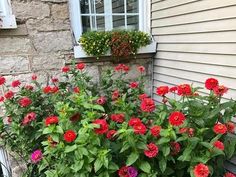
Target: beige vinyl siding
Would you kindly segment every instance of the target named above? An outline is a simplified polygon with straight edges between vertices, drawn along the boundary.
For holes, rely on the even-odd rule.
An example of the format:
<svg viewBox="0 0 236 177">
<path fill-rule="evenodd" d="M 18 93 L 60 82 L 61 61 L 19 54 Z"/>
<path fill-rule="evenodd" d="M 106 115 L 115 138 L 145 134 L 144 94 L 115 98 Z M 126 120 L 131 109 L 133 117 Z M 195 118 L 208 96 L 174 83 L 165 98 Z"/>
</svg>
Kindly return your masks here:
<svg viewBox="0 0 236 177">
<path fill-rule="evenodd" d="M 229 88 L 228 94 L 224 96 L 224 100 L 232 99 L 236 99 L 236 0 L 152 0 L 151 28 L 154 39 L 158 42 L 157 53 L 154 60 L 153 87 L 153 97 L 158 103 L 163 99 L 156 95 L 155 91 L 158 86 L 165 85 L 173 86 L 178 84 L 185 83 L 193 84 L 196 86 L 204 87 L 204 81 L 209 77 L 215 77 L 223 84 Z M 236 173 L 236 156 L 229 162 L 227 162 L 226 167 L 229 170 Z M 206 90 L 200 91 L 203 95 L 209 92 Z M 236 119 L 232 120 L 236 123 Z M 173 97 L 173 95 L 168 96 Z"/>
</svg>

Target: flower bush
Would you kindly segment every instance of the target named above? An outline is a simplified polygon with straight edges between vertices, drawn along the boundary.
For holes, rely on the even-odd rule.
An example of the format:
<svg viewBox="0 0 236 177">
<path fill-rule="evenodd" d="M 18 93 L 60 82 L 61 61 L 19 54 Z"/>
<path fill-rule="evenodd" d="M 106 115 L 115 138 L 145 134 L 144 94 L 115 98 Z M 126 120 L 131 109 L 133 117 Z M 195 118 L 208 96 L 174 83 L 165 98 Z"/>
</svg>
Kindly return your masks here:
<svg viewBox="0 0 236 177">
<path fill-rule="evenodd" d="M 85 64 L 81 63 L 62 68 L 63 79 L 52 78 L 50 85 L 42 85 L 37 80 L 37 76 L 33 75 L 31 84 L 23 84 L 19 81 L 13 81 L 11 86 L 6 87 L 4 77 L 0 76 L 0 83 L 5 91 L 5 95 L 0 97 L 6 112 L 5 121 L 1 121 L 1 142 L 21 157 L 27 164 L 28 169 L 24 176 L 57 177 L 79 176 L 84 177 L 108 177 L 112 176 L 127 177 L 163 177 L 172 176 L 181 177 L 236 176 L 225 171 L 223 165 L 224 159 L 229 159 L 235 154 L 236 138 L 231 134 L 235 129 L 234 125 L 230 120 L 235 115 L 236 105 L 233 100 L 221 103 L 222 97 L 228 90 L 225 86 L 221 86 L 215 78 L 206 79 L 205 86 L 209 91 L 208 95 L 201 96 L 200 88 L 195 88 L 187 84 L 182 84 L 174 87 L 162 86 L 158 87 L 155 93 L 162 98 L 162 104 L 157 104 L 144 92 L 145 68 L 141 65 L 137 69 L 140 73 L 139 77 L 134 81 L 126 79 L 130 68 L 126 65 L 120 64 L 113 69 L 110 69 L 103 73 L 101 81 L 98 86 L 92 83 L 85 70 Z"/>
</svg>

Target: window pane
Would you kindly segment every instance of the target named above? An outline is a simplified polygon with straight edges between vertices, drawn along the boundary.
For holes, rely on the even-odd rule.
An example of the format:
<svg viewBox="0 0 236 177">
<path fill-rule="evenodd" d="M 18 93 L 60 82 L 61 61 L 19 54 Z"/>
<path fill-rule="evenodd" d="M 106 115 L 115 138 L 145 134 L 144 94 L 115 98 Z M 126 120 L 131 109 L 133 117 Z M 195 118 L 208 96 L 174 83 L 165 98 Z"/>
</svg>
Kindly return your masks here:
<svg viewBox="0 0 236 177">
<path fill-rule="evenodd" d="M 86 32 L 91 30 L 90 25 L 90 17 L 88 16 L 82 16 L 82 24 L 83 32 Z"/>
<path fill-rule="evenodd" d="M 104 16 L 98 16 L 96 17 L 97 19 L 97 30 L 100 31 L 105 31 L 105 20 Z"/>
<path fill-rule="evenodd" d="M 125 29 L 125 16 L 113 16 L 113 28 L 116 29 Z"/>
<path fill-rule="evenodd" d="M 124 13 L 124 0 L 112 0 L 112 13 Z"/>
<path fill-rule="evenodd" d="M 96 13 L 104 13 L 104 0 L 94 0 L 95 2 Z"/>
<path fill-rule="evenodd" d="M 127 16 L 127 29 L 130 30 L 138 30 L 139 28 L 139 16 L 137 15 L 133 16 Z"/>
<path fill-rule="evenodd" d="M 138 1 L 139 0 L 127 0 L 127 13 L 138 13 L 138 3 L 139 5 Z"/>
<path fill-rule="evenodd" d="M 89 1 L 87 0 L 80 0 L 81 12 L 83 14 L 88 14 L 89 12 Z"/>
</svg>

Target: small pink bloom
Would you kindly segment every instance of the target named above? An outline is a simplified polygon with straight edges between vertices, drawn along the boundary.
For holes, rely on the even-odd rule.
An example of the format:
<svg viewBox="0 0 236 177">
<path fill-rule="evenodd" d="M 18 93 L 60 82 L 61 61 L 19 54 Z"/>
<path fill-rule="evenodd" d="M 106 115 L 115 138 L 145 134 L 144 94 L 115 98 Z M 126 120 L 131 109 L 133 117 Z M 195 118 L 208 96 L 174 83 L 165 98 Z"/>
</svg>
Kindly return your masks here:
<svg viewBox="0 0 236 177">
<path fill-rule="evenodd" d="M 42 150 L 38 150 L 34 151 L 31 155 L 32 164 L 33 163 L 35 164 L 41 161 L 43 157 L 43 155 L 41 151 Z"/>
</svg>

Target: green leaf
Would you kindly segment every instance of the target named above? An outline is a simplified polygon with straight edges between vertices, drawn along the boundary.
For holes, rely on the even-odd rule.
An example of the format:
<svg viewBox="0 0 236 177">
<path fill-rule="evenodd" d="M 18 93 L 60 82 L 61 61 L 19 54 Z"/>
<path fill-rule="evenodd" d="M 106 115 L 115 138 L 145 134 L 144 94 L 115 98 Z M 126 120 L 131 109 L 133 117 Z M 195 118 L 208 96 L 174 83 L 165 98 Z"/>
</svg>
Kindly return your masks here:
<svg viewBox="0 0 236 177">
<path fill-rule="evenodd" d="M 63 128 L 62 130 L 61 126 L 56 126 L 56 132 L 62 134 L 64 133 Z"/>
<path fill-rule="evenodd" d="M 48 134 L 52 133 L 51 129 L 48 127 L 43 130 L 43 134 Z"/>
<path fill-rule="evenodd" d="M 77 145 L 73 145 L 71 146 L 67 145 L 65 148 L 65 153 L 68 153 L 73 151 L 77 149 Z"/>
<path fill-rule="evenodd" d="M 163 146 L 162 151 L 164 156 L 167 157 L 170 153 L 170 147 L 168 146 Z"/>
<path fill-rule="evenodd" d="M 96 110 L 98 110 L 104 112 L 105 112 L 105 109 L 100 105 L 93 105 L 92 108 Z"/>
<path fill-rule="evenodd" d="M 132 152 L 128 157 L 127 162 L 126 160 L 126 165 L 129 166 L 136 162 L 139 157 L 139 153 L 135 152 Z"/>
<path fill-rule="evenodd" d="M 114 171 L 114 172 L 118 170 L 119 168 L 119 166 L 113 162 L 110 162 L 109 165 L 109 170 Z"/>
<path fill-rule="evenodd" d="M 151 169 L 151 167 L 149 163 L 145 161 L 144 161 L 140 163 L 139 167 L 142 171 L 146 173 L 150 173 Z"/>
<path fill-rule="evenodd" d="M 166 169 L 167 165 L 166 159 L 165 158 L 161 158 L 161 160 L 159 162 L 159 166 L 161 170 L 162 173 L 164 173 Z"/>
<path fill-rule="evenodd" d="M 159 145 L 164 144 L 170 142 L 170 139 L 168 138 L 162 137 L 164 138 L 160 138 L 157 143 Z"/>
<path fill-rule="evenodd" d="M 94 164 L 94 168 L 95 172 L 99 171 L 103 165 L 102 161 L 99 159 L 97 159 Z"/>
</svg>

